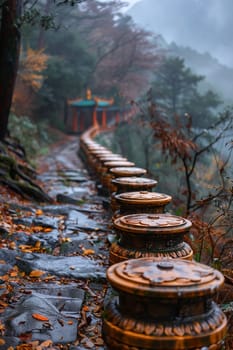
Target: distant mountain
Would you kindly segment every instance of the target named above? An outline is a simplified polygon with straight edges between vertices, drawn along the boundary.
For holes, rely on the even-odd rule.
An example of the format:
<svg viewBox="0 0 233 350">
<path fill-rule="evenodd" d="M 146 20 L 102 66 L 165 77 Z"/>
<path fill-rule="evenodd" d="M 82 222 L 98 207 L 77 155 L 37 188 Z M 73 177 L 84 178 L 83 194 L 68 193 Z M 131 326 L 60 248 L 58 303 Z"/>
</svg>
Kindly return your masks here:
<svg viewBox="0 0 233 350">
<path fill-rule="evenodd" d="M 208 53 L 202 54 L 193 49 L 189 47 L 185 47 L 179 46 L 173 43 L 168 46 L 168 50 L 169 54 L 183 58 L 184 58 L 186 65 L 191 68 L 193 72 L 205 76 L 206 78 L 203 84 L 204 89 L 209 88 L 218 93 L 223 100 L 227 103 L 233 104 L 233 69 L 222 64 L 218 60 L 214 58 Z"/>
<path fill-rule="evenodd" d="M 233 61 L 232 38 L 233 0 L 141 0 L 132 7 L 128 12 L 137 24 L 163 37 L 169 53 L 179 56 L 185 59 L 185 63 L 196 73 L 206 76 L 210 88 L 219 93 L 228 102 L 233 102 Z"/>
</svg>

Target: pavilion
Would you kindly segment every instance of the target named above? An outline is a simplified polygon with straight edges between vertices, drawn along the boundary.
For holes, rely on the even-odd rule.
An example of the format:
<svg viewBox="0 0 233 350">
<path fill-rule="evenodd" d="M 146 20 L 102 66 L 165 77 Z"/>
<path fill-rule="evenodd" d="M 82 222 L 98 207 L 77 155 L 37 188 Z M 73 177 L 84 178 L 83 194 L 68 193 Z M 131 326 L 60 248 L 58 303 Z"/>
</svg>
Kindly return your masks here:
<svg viewBox="0 0 233 350">
<path fill-rule="evenodd" d="M 76 133 L 81 133 L 93 126 L 97 126 L 98 125 L 103 128 L 106 128 L 109 123 L 113 122 L 117 123 L 119 120 L 119 108 L 114 105 L 114 98 L 108 99 L 92 96 L 91 90 L 87 88 L 85 99 L 78 98 L 73 100 L 68 100 L 66 104 L 65 117 L 65 123 L 67 132 Z"/>
</svg>

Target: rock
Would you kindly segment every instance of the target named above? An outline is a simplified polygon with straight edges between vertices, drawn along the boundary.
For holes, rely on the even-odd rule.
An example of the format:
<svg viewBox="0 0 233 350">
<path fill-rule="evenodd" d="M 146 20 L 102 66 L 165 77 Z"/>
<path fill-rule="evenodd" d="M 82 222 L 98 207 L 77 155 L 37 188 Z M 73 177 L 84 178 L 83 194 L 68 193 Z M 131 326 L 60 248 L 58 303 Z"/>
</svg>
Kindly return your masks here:
<svg viewBox="0 0 233 350">
<path fill-rule="evenodd" d="M 83 256 L 73 256 L 69 257 L 57 256 L 53 256 L 45 254 L 24 254 L 24 256 L 18 258 L 16 263 L 19 268 L 28 274 L 33 270 L 41 270 L 49 273 L 56 276 L 66 277 L 80 279 L 105 279 L 105 269 L 95 261 Z"/>
</svg>

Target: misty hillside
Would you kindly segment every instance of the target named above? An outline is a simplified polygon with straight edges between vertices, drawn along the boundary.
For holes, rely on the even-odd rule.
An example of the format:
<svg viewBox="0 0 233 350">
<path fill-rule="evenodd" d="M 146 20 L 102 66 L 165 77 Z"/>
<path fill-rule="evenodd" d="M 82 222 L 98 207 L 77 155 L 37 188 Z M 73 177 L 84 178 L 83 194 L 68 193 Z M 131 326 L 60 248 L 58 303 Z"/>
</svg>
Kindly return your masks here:
<svg viewBox="0 0 233 350">
<path fill-rule="evenodd" d="M 205 76 L 206 77 L 205 81 L 206 87 L 211 89 L 215 91 L 228 103 L 233 103 L 233 69 L 222 64 L 218 60 L 214 58 L 208 53 L 202 54 L 193 49 L 189 47 L 185 47 L 179 46 L 172 42 L 168 47 L 170 54 L 184 58 L 186 65 L 191 68 L 194 72 Z"/>
<path fill-rule="evenodd" d="M 209 84 L 209 87 L 217 92 L 229 102 L 233 100 L 232 94 L 233 88 L 233 56 L 231 32 L 232 32 L 232 24 L 233 2 L 232 0 L 166 0 L 141 0 L 132 7 L 128 12 L 133 18 L 136 23 L 145 28 L 163 36 L 167 47 L 170 53 L 184 58 L 187 65 L 196 73 L 204 75 Z"/>
</svg>

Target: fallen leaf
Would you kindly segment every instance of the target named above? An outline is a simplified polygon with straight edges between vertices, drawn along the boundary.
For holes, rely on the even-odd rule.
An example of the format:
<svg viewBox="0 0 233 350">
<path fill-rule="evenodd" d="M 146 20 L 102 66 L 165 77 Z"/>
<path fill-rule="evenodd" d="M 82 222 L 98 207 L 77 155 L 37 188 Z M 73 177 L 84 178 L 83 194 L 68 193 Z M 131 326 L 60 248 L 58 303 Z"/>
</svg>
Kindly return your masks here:
<svg viewBox="0 0 233 350">
<path fill-rule="evenodd" d="M 67 322 L 68 325 L 72 325 L 73 323 L 73 321 L 71 320 Z"/>
<path fill-rule="evenodd" d="M 32 277 L 39 277 L 45 274 L 45 271 L 39 270 L 34 270 L 30 272 L 29 276 Z"/>
<path fill-rule="evenodd" d="M 5 340 L 1 338 L 0 339 L 0 345 L 4 345 L 5 344 Z"/>
<path fill-rule="evenodd" d="M 43 232 L 46 232 L 47 233 L 52 231 L 53 229 L 49 227 L 45 227 L 43 230 Z"/>
<path fill-rule="evenodd" d="M 35 248 L 38 249 L 40 249 L 41 245 L 41 243 L 42 242 L 38 241 L 35 243 Z"/>
<path fill-rule="evenodd" d="M 0 264 L 6 264 L 5 260 L 0 260 Z"/>
<path fill-rule="evenodd" d="M 40 314 L 34 313 L 33 312 L 32 317 L 35 319 L 41 321 L 49 321 L 48 317 L 45 316 Z"/>
<path fill-rule="evenodd" d="M 19 245 L 19 249 L 22 250 L 22 251 L 27 253 L 28 252 L 32 252 L 33 248 L 31 246 L 27 245 Z"/>
<path fill-rule="evenodd" d="M 52 345 L 53 344 L 52 340 L 47 340 L 45 341 L 39 345 L 43 348 L 44 347 L 48 347 Z"/>
<path fill-rule="evenodd" d="M 13 250 L 16 249 L 16 243 L 12 241 L 12 242 L 9 243 L 9 248 Z"/>
<path fill-rule="evenodd" d="M 39 210 L 36 210 L 35 214 L 39 216 L 39 215 L 43 215 L 43 211 L 41 209 L 37 209 Z"/>
<path fill-rule="evenodd" d="M 84 249 L 83 252 L 84 257 L 86 255 L 91 255 L 95 253 L 95 251 L 91 249 Z"/>
<path fill-rule="evenodd" d="M 68 237 L 63 237 L 62 239 L 62 243 L 71 242 L 72 240 Z"/>
<path fill-rule="evenodd" d="M 45 227 L 39 226 L 34 226 L 32 229 L 33 232 L 43 232 L 44 228 Z"/>
<path fill-rule="evenodd" d="M 86 305 L 84 305 L 83 308 L 84 311 L 89 311 L 89 307 Z"/>
<path fill-rule="evenodd" d="M 102 346 L 100 345 L 104 345 L 104 342 L 102 338 L 97 338 L 95 341 L 95 345 Z"/>
<path fill-rule="evenodd" d="M 0 301 L 0 306 L 3 307 L 7 307 L 9 305 L 7 303 L 1 300 Z"/>
</svg>

